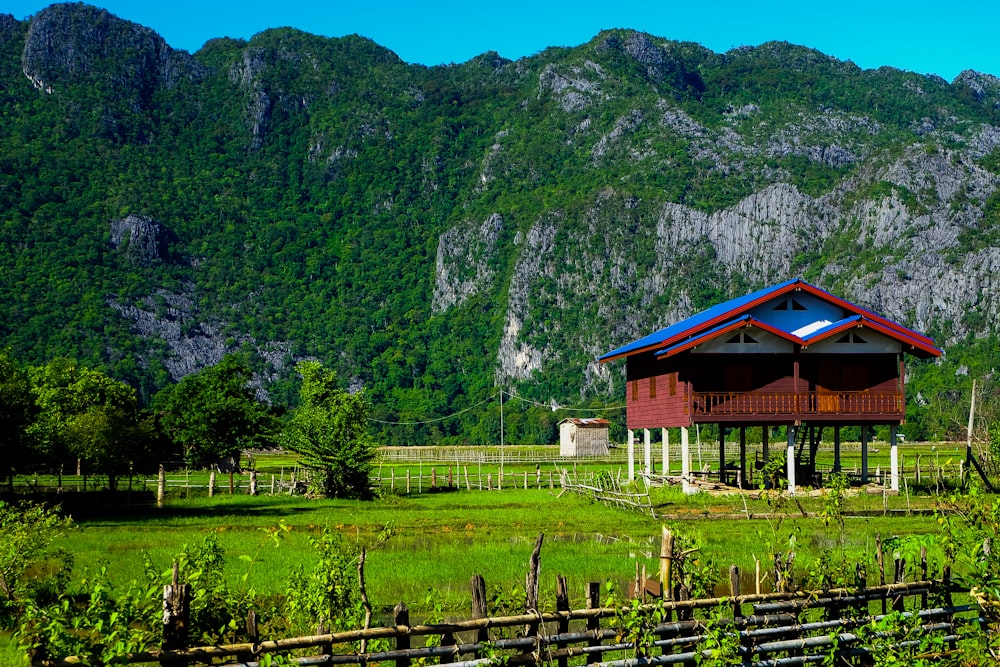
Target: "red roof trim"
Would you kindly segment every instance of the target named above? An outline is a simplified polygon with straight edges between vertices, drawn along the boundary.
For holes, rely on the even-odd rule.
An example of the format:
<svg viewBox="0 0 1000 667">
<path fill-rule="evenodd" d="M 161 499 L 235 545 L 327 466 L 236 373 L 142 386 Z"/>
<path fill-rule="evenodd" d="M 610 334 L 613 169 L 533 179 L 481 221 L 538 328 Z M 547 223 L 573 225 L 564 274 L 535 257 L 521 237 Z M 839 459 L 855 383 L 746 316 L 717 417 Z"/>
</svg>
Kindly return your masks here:
<svg viewBox="0 0 1000 667">
<path fill-rule="evenodd" d="M 807 292 L 818 298 L 831 302 L 872 322 L 876 322 L 903 335 L 908 338 L 920 340 L 926 345 L 934 347 L 933 339 L 859 306 L 827 292 L 807 283 L 799 282 L 795 287 Z"/>
<path fill-rule="evenodd" d="M 927 354 L 934 357 L 939 357 L 942 352 L 932 345 L 927 345 L 915 337 L 899 331 L 895 328 L 886 326 L 882 322 L 870 320 L 862 315 L 861 321 L 852 321 L 831 329 L 805 342 L 806 345 L 811 345 L 854 328 L 869 328 L 907 346 L 918 349 Z"/>
</svg>

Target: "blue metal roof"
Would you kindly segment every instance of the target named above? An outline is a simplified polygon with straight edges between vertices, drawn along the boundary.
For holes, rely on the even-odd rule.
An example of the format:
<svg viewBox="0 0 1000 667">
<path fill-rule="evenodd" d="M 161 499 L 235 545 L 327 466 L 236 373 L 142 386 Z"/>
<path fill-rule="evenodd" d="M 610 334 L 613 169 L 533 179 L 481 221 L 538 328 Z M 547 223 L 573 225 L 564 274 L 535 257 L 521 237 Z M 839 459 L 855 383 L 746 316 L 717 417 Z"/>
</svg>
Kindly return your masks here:
<svg viewBox="0 0 1000 667">
<path fill-rule="evenodd" d="M 817 296 L 854 313 L 853 314 L 800 337 L 793 336 L 804 342 L 821 339 L 823 335 L 848 323 L 866 321 L 886 334 L 910 345 L 926 355 L 938 356 L 942 353 L 933 344 L 932 339 L 807 283 L 800 278 L 795 278 L 716 305 L 669 326 L 602 355 L 597 360 L 604 361 L 646 350 L 657 350 L 662 354 L 667 354 L 678 346 L 687 343 L 694 337 L 703 338 L 746 317 L 747 309 L 790 290 L 794 286 L 801 287 Z M 708 331 L 703 331 L 704 326 L 712 326 Z M 658 349 L 670 345 L 666 350 Z"/>
<path fill-rule="evenodd" d="M 796 278 L 713 306 L 690 317 L 602 355 L 598 360 L 602 361 L 611 357 L 622 356 L 641 349 L 657 345 L 715 319 L 753 303 L 802 280 Z"/>
</svg>

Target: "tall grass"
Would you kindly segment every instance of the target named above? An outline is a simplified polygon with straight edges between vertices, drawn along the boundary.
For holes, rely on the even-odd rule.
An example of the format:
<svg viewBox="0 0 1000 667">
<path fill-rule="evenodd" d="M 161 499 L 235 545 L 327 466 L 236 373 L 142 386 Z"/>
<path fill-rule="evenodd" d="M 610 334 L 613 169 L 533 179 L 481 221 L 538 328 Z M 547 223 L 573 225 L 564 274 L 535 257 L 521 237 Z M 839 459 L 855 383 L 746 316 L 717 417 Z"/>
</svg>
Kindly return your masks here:
<svg viewBox="0 0 1000 667">
<path fill-rule="evenodd" d="M 537 533 L 547 535 L 542 548 L 543 597 L 553 597 L 556 574 L 567 575 L 577 604 L 582 604 L 587 581 L 630 580 L 638 563 L 652 573 L 657 571 L 661 520 L 596 504 L 580 496 L 539 490 L 508 489 L 501 492 L 457 491 L 386 497 L 375 501 L 316 500 L 299 497 L 227 495 L 171 500 L 166 508 L 114 512 L 81 520 L 60 543 L 75 555 L 77 573 L 104 566 L 119 583 L 142 578 L 144 552 L 165 572 L 184 545 L 196 545 L 211 536 L 227 551 L 228 575 L 263 594 L 281 594 L 295 568 L 309 568 L 316 560 L 308 539 L 328 527 L 338 531 L 352 548 L 370 547 L 365 576 L 373 604 L 386 610 L 402 600 L 415 609 L 430 605 L 458 611 L 469 607 L 469 579 L 481 573 L 489 585 L 507 589 L 522 584 Z M 702 558 L 713 560 L 720 572 L 731 564 L 752 573 L 755 557 L 764 561 L 775 549 L 795 550 L 800 566 L 818 558 L 822 552 L 841 548 L 841 536 L 820 518 L 727 518 L 752 503 L 751 516 L 770 508 L 760 500 L 750 500 L 746 506 L 739 497 L 690 496 L 663 490 L 658 508 L 672 513 L 671 527 L 702 544 Z M 847 520 L 842 556 L 863 560 L 872 554 L 875 535 L 921 535 L 934 531 L 933 517 L 871 517 Z M 822 498 L 803 500 L 799 507 L 811 513 L 822 512 Z M 278 545 L 269 535 L 279 523 L 287 526 Z M 389 527 L 394 535 L 381 545 L 375 541 Z M 870 502 L 860 497 L 850 502 Z"/>
</svg>

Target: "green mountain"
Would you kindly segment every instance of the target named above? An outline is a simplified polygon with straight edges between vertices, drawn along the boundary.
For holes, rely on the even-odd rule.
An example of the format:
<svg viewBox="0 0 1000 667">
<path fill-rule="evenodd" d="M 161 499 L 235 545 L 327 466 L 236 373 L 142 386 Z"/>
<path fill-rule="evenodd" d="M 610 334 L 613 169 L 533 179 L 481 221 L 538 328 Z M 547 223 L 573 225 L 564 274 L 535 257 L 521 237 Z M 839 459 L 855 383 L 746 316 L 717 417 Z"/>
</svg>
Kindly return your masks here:
<svg viewBox="0 0 1000 667">
<path fill-rule="evenodd" d="M 594 362 L 597 355 L 713 303 L 796 275 L 933 336 L 947 351 L 942 362 L 911 367 L 912 437 L 946 434 L 960 392 L 997 363 L 995 334 L 1000 306 L 1000 78 L 967 70 L 952 82 L 889 68 L 867 71 L 804 47 L 777 42 L 720 53 L 628 30 L 607 31 L 576 48 L 553 48 L 513 63 L 489 52 L 459 66 L 412 66 L 364 37 L 329 39 L 290 29 L 268 30 L 248 41 L 215 39 L 194 54 L 172 49 L 155 32 L 80 3 L 52 5 L 25 22 L 0 14 L 0 340 L 27 364 L 65 354 L 99 366 L 150 394 L 234 350 L 252 353 L 262 386 L 276 402 L 292 400 L 294 360 L 315 356 L 369 395 L 381 422 L 435 422 L 381 427 L 381 435 L 397 444 L 499 440 L 498 386 L 517 393 L 505 416 L 508 439 L 551 441 L 556 418 L 550 403 L 599 406 L 621 402 L 623 368 Z"/>
</svg>

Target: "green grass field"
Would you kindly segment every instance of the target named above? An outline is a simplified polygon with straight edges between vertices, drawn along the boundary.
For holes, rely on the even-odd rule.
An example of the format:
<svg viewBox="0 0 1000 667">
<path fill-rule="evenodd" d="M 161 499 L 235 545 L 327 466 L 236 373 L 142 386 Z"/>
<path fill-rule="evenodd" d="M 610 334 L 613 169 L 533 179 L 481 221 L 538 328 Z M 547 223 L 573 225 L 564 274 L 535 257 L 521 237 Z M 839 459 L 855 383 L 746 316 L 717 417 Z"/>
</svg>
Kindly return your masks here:
<svg viewBox="0 0 1000 667">
<path fill-rule="evenodd" d="M 542 551 L 544 596 L 553 597 L 556 574 L 567 576 L 581 606 L 586 582 L 631 579 L 637 561 L 653 573 L 658 566 L 660 530 L 664 523 L 701 544 L 703 554 L 722 570 L 734 563 L 745 572 L 753 572 L 754 557 L 765 560 L 774 549 L 794 548 L 803 567 L 826 550 L 841 548 L 839 530 L 813 514 L 822 513 L 824 498 L 805 498 L 776 507 L 761 499 L 738 496 L 684 495 L 672 487 L 652 494 L 658 511 L 669 516 L 665 520 L 608 507 L 578 495 L 543 490 L 453 491 L 402 496 L 390 495 L 374 501 L 331 501 L 292 496 L 257 496 L 219 494 L 212 498 L 171 498 L 165 508 L 146 507 L 95 514 L 80 519 L 60 543 L 74 554 L 78 573 L 107 565 L 117 582 L 142 578 L 142 551 L 166 571 L 183 545 L 195 545 L 212 534 L 227 552 L 232 577 L 239 578 L 250 569 L 247 584 L 264 593 L 279 593 L 295 567 L 307 567 L 315 557 L 306 537 L 331 526 L 353 547 L 372 546 L 387 527 L 393 536 L 369 553 L 366 570 L 372 603 L 385 610 L 401 600 L 418 610 L 431 592 L 434 603 L 456 612 L 468 607 L 468 582 L 474 574 L 483 574 L 488 584 L 509 587 L 522 583 L 533 544 L 539 532 L 546 536 Z M 937 528 L 933 516 L 896 516 L 904 499 L 892 497 L 892 514 L 881 516 L 884 498 L 861 495 L 847 499 L 847 512 L 866 515 L 847 519 L 843 545 L 849 558 L 857 559 L 873 552 L 875 536 L 920 536 Z M 267 532 L 281 523 L 290 528 L 277 546 Z M 911 498 L 911 507 L 932 505 L 931 498 Z"/>
<path fill-rule="evenodd" d="M 457 618 L 469 613 L 469 579 L 483 574 L 488 586 L 508 591 L 522 586 L 535 538 L 543 532 L 541 597 L 544 609 L 554 607 L 556 575 L 567 576 L 573 606 L 582 607 L 587 582 L 630 581 L 638 566 L 657 572 L 661 526 L 666 525 L 701 547 L 695 557 L 721 575 L 734 563 L 744 574 L 744 587 L 751 590 L 756 559 L 766 573 L 775 551 L 795 551 L 799 579 L 818 568 L 824 553 L 841 563 L 873 562 L 877 536 L 913 563 L 918 547 L 927 544 L 932 561 L 941 554 L 931 538 L 939 530 L 932 512 L 938 502 L 934 494 L 911 492 L 913 470 L 904 494 L 883 496 L 852 489 L 844 504 L 844 530 L 824 519 L 830 497 L 818 493 L 786 498 L 750 493 L 684 495 L 676 486 L 651 489 L 650 498 L 659 518 L 609 507 L 547 485 L 555 463 L 538 461 L 538 448 L 508 449 L 504 469 L 510 476 L 502 491 L 466 490 L 463 472 L 495 476 L 500 470 L 494 456 L 483 456 L 481 461 L 434 461 L 440 454 L 424 452 L 417 461 L 383 461 L 375 467 L 379 477 L 397 479 L 394 493 L 383 483 L 381 497 L 372 501 L 323 500 L 284 494 L 270 495 L 270 476 L 286 481 L 298 466 L 293 456 L 256 456 L 254 464 L 259 473 L 260 496 L 246 495 L 246 475 L 238 477 L 236 493 L 229 495 L 227 476 L 217 475 L 215 496 L 207 497 L 208 473 L 171 472 L 165 508 L 155 507 L 155 479 L 133 479 L 131 502 L 100 502 L 101 495 L 66 492 L 64 510 L 75 518 L 72 528 L 57 543 L 73 554 L 75 580 L 105 567 L 113 582 L 123 585 L 143 578 L 143 552 L 164 573 L 185 545 L 197 545 L 212 535 L 226 552 L 227 572 L 234 586 L 252 587 L 262 595 L 281 595 L 296 568 L 311 568 L 317 557 L 308 540 L 329 527 L 341 534 L 349 548 L 370 547 L 365 568 L 369 597 L 381 615 L 403 600 L 418 615 L 437 609 Z M 574 464 L 575 474 L 582 477 L 594 473 L 624 474 L 622 457 Z M 0 638 L 0 664 L 17 665 L 16 650 Z M 277 545 L 271 535 L 280 524 L 287 527 Z M 410 472 L 412 493 L 405 494 L 402 482 Z M 940 457 L 936 446 L 920 456 Z M 431 469 L 436 473 L 436 488 L 430 493 Z M 378 544 L 379 536 L 389 529 L 392 537 Z M 542 470 L 541 488 L 536 488 L 536 470 Z M 449 470 L 456 488 L 446 488 Z M 39 488 L 55 482 L 40 477 Z M 522 488 L 526 471 L 531 489 Z M 69 488 L 77 479 L 63 478 Z"/>
</svg>

